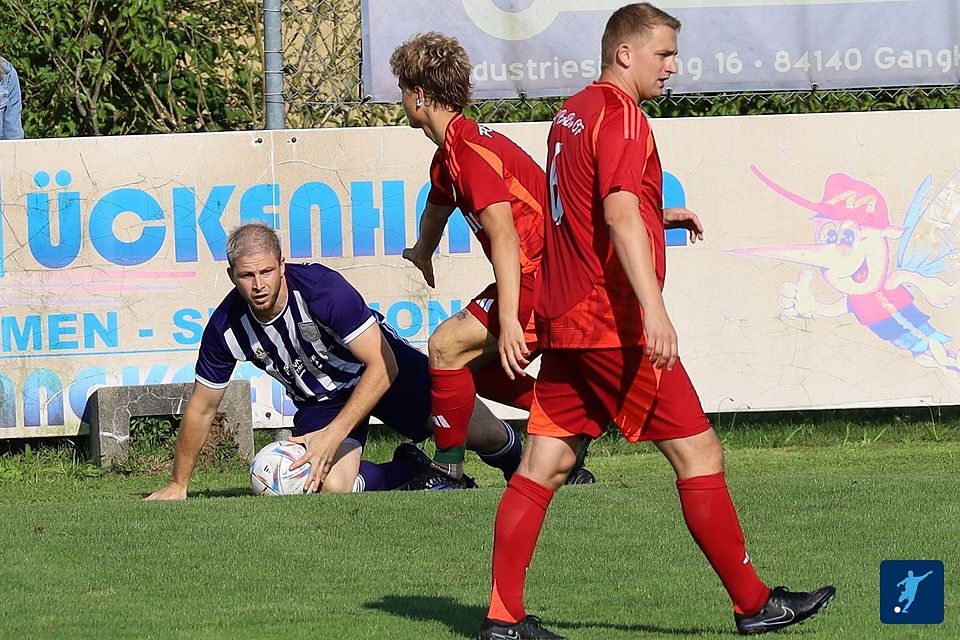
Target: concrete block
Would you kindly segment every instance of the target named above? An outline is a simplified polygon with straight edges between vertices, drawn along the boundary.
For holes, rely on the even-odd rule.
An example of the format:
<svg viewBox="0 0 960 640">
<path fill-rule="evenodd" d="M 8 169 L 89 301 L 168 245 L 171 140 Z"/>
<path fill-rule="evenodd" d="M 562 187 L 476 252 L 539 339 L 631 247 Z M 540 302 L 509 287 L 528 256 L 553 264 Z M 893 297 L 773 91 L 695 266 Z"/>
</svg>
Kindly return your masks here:
<svg viewBox="0 0 960 640">
<path fill-rule="evenodd" d="M 90 428 L 90 449 L 92 457 L 107 469 L 125 460 L 129 451 L 130 421 L 132 417 L 147 416 L 181 415 L 191 392 L 194 383 L 173 383 L 168 384 L 110 387 L 101 387 L 94 392 L 88 401 Z M 253 454 L 253 436 L 249 381 L 231 381 L 227 387 L 219 409 L 225 416 L 224 427 L 228 434 L 237 445 L 241 455 L 249 460 Z"/>
</svg>

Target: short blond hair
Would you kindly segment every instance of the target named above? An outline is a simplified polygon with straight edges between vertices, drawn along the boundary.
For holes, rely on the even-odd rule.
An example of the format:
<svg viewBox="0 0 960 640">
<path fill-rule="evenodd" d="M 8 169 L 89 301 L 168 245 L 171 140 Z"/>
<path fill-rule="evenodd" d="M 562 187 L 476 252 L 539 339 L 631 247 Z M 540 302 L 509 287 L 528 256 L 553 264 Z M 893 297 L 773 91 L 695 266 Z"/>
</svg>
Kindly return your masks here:
<svg viewBox="0 0 960 640">
<path fill-rule="evenodd" d="M 468 54 L 456 38 L 436 32 L 428 32 L 413 36 L 395 49 L 390 58 L 391 71 L 398 79 L 403 88 L 412 89 L 418 86 L 422 88 L 427 98 L 438 105 L 460 113 L 469 104 L 473 87 L 470 76 L 472 67 Z"/>
<path fill-rule="evenodd" d="M 228 263 L 231 268 L 235 267 L 237 260 L 244 256 L 253 254 L 268 253 L 272 254 L 279 262 L 282 257 L 282 253 L 279 238 L 275 230 L 263 223 L 258 222 L 245 224 L 232 230 L 229 235 L 226 244 L 226 250 Z"/>
<path fill-rule="evenodd" d="M 624 6 L 614 12 L 608 20 L 601 41 L 601 57 L 602 67 L 608 67 L 613 65 L 617 49 L 619 45 L 634 37 L 645 37 L 657 26 L 667 26 L 679 32 L 681 27 L 681 22 L 671 15 L 648 3 L 644 2 Z"/>
</svg>

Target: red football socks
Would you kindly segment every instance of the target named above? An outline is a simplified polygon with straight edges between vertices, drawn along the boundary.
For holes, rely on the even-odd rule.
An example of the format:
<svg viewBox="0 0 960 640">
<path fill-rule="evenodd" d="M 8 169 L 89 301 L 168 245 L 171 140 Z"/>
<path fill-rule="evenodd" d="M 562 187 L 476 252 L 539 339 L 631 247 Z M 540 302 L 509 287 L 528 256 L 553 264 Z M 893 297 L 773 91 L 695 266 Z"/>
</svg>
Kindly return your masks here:
<svg viewBox="0 0 960 640">
<path fill-rule="evenodd" d="M 767 601 L 770 591 L 757 575 L 746 551 L 744 538 L 735 509 L 726 486 L 724 473 L 682 479 L 677 482 L 684 519 L 691 534 L 718 575 L 731 598 L 736 613 L 750 615 L 757 612 Z"/>
<path fill-rule="evenodd" d="M 515 473 L 510 480 L 499 504 L 495 524 L 492 569 L 492 592 L 488 618 L 514 623 L 526 617 L 523 600 L 526 573 L 531 561 L 547 510 L 555 491 Z"/>
<path fill-rule="evenodd" d="M 432 389 L 431 394 L 434 438 L 437 448 L 436 460 L 443 463 L 457 464 L 464 462 L 464 452 L 469 423 L 475 406 L 476 394 L 472 373 L 467 367 L 453 370 L 431 368 L 430 372 Z"/>
</svg>

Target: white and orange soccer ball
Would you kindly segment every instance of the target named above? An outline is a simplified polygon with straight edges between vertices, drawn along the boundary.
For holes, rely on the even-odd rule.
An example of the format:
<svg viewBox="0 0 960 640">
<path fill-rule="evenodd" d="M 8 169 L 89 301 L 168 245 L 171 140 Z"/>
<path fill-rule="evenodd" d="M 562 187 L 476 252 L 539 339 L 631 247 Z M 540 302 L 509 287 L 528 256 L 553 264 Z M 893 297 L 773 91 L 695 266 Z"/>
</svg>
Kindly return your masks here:
<svg viewBox="0 0 960 640">
<path fill-rule="evenodd" d="M 306 450 L 302 445 L 285 440 L 281 440 L 267 445 L 256 454 L 250 464 L 250 481 L 253 492 L 257 495 L 274 496 L 303 494 L 306 481 L 310 473 L 310 463 L 291 471 L 290 466 L 305 454 Z"/>
</svg>

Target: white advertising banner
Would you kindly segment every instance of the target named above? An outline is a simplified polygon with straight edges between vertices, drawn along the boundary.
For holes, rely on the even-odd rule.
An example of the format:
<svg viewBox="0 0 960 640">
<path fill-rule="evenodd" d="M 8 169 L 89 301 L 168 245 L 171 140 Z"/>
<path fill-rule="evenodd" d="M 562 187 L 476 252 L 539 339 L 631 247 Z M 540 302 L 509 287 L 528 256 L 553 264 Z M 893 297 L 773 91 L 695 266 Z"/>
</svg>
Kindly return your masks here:
<svg viewBox="0 0 960 640">
<path fill-rule="evenodd" d="M 404 337 L 422 348 L 431 329 L 461 308 L 489 283 L 493 274 L 461 216 L 454 216 L 436 259 L 437 289 L 427 289 L 418 271 L 399 256 L 415 240 L 433 146 L 419 131 L 384 128 L 12 141 L 0 143 L 0 300 L 0 438 L 78 434 L 88 395 L 98 386 L 190 381 L 202 329 L 209 314 L 232 286 L 225 272 L 224 236 L 238 223 L 261 220 L 278 228 L 289 261 L 320 261 L 341 271 Z M 659 120 L 653 122 L 665 168 L 665 205 L 685 204 L 702 216 L 706 241 L 689 246 L 682 234 L 668 233 L 667 306 L 680 334 L 681 354 L 708 412 L 960 403 L 960 248 L 960 147 L 943 143 L 960 127 L 960 111 Z M 236 376 L 250 379 L 256 424 L 263 427 L 288 422 L 294 408 L 274 381 L 249 365 L 237 368 Z M 545 156 L 546 123 L 497 126 L 541 161 Z"/>
<path fill-rule="evenodd" d="M 667 86 L 676 93 L 793 90 L 897 86 L 946 85 L 960 83 L 960 4 L 955 0 L 661 0 L 653 3 L 682 21 L 679 39 L 679 72 Z M 626 0 L 459 0 L 443 2 L 432 0 L 362 0 L 364 91 L 376 101 L 398 102 L 398 91 L 387 62 L 394 48 L 413 34 L 433 30 L 457 36 L 471 57 L 478 99 L 570 95 L 600 76 L 600 40 L 607 18 Z"/>
<path fill-rule="evenodd" d="M 341 271 L 406 339 L 423 348 L 430 329 L 465 305 L 493 276 L 462 216 L 455 217 L 435 264 L 442 275 L 437 290 L 429 290 L 399 254 L 416 239 L 417 212 L 424 205 L 431 144 L 417 131 L 393 128 L 30 140 L 0 143 L 0 204 L 2 208 L 0 282 L 0 437 L 27 437 L 78 433 L 89 394 L 98 386 L 193 381 L 196 353 L 206 320 L 232 286 L 226 274 L 225 241 L 228 231 L 246 221 L 263 221 L 278 228 L 288 261 L 319 261 Z M 288 424 L 295 409 L 280 385 L 248 363 L 238 368 L 234 377 L 251 379 L 255 426 Z"/>
</svg>

